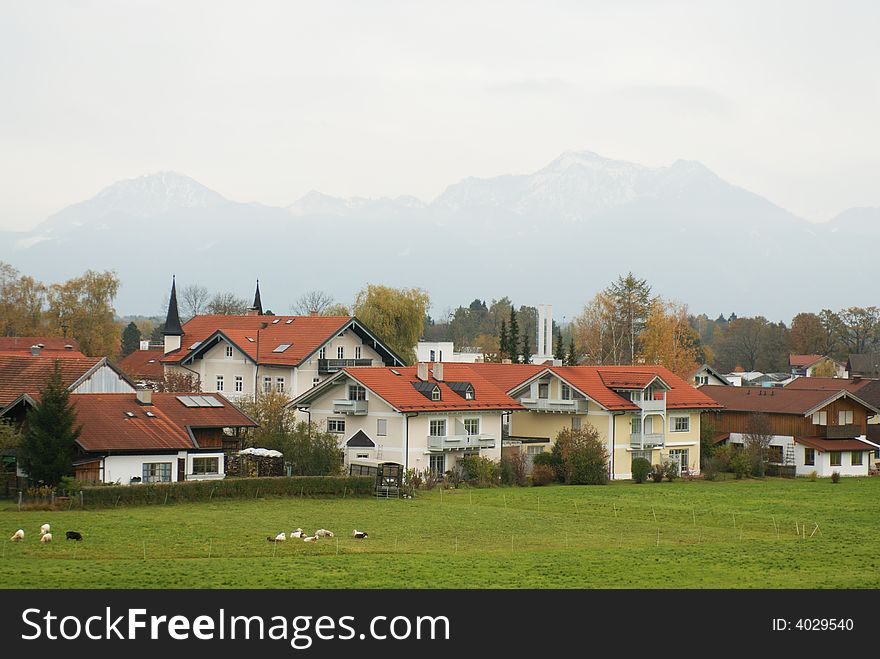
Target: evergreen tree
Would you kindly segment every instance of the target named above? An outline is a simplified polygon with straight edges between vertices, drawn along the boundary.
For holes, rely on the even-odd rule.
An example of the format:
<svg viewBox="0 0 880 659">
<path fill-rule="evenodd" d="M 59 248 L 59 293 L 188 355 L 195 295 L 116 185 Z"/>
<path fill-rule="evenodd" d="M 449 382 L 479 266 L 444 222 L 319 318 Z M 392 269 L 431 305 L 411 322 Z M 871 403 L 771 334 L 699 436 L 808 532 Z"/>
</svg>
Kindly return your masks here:
<svg viewBox="0 0 880 659">
<path fill-rule="evenodd" d="M 574 338 L 572 337 L 569 344 L 569 350 L 567 358 L 567 366 L 577 366 L 578 360 L 575 347 Z"/>
<path fill-rule="evenodd" d="M 140 330 L 134 322 L 130 322 L 126 327 L 122 333 L 121 352 L 121 356 L 124 357 L 139 349 L 140 346 L 141 334 Z"/>
<path fill-rule="evenodd" d="M 510 319 L 508 330 L 508 341 L 509 357 L 513 363 L 518 363 L 517 352 L 519 341 L 519 330 L 516 312 L 513 306 L 511 304 Z"/>
<path fill-rule="evenodd" d="M 505 320 L 502 319 L 499 337 L 499 360 L 506 358 L 509 353 L 509 341 L 507 328 Z"/>
<path fill-rule="evenodd" d="M 521 351 L 521 363 L 526 364 L 531 363 L 532 353 L 531 353 L 528 328 L 526 326 L 523 336 Z"/>
<path fill-rule="evenodd" d="M 562 336 L 561 330 L 557 328 L 556 343 L 554 353 L 554 359 L 558 360 L 564 363 L 565 359 L 565 349 Z"/>
<path fill-rule="evenodd" d="M 69 400 L 69 393 L 63 384 L 59 365 L 57 361 L 51 377 L 40 393 L 40 401 L 36 406 L 28 410 L 25 431 L 22 439 L 20 454 L 23 468 L 32 481 L 52 486 L 57 485 L 64 476 L 73 475 L 73 462 L 75 443 L 81 432 L 81 427 L 75 427 L 76 419 L 76 412 Z"/>
</svg>

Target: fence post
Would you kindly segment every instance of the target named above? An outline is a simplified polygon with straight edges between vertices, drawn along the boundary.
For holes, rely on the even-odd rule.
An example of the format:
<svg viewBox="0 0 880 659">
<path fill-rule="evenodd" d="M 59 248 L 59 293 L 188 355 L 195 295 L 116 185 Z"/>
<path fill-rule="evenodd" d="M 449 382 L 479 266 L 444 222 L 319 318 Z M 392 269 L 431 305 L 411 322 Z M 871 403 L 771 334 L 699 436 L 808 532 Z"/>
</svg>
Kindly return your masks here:
<svg viewBox="0 0 880 659">
<path fill-rule="evenodd" d="M 21 512 L 22 500 L 22 491 L 18 491 L 18 512 Z"/>
<path fill-rule="evenodd" d="M 84 491 L 80 490 L 79 495 L 81 508 L 84 508 L 84 501 L 83 492 Z"/>
</svg>

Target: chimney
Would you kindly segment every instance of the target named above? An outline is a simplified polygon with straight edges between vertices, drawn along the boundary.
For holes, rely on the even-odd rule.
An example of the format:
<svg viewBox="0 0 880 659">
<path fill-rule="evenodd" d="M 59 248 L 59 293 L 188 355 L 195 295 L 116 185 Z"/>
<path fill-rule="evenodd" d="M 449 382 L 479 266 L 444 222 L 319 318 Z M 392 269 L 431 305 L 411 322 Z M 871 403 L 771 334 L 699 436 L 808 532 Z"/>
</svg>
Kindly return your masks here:
<svg viewBox="0 0 880 659">
<path fill-rule="evenodd" d="M 504 364 L 512 364 L 512 360 L 509 358 L 504 358 L 501 363 Z"/>
<path fill-rule="evenodd" d="M 246 315 L 247 316 L 256 316 L 260 315 L 260 314 L 257 308 L 252 307 L 247 310 Z"/>
<path fill-rule="evenodd" d="M 428 367 L 427 363 L 423 362 L 419 362 L 417 365 L 417 376 L 419 380 L 424 381 L 428 381 Z"/>
<path fill-rule="evenodd" d="M 443 365 L 442 363 L 435 363 L 433 367 L 433 376 L 435 380 L 439 381 L 443 381 L 444 378 Z"/>
<path fill-rule="evenodd" d="M 139 350 L 143 351 L 145 350 L 149 350 L 150 348 L 150 341 L 148 340 L 141 340 L 139 343 Z"/>
<path fill-rule="evenodd" d="M 319 314 L 317 310 L 316 310 L 313 309 L 309 311 L 309 316 L 311 317 L 315 317 L 319 316 Z"/>
<path fill-rule="evenodd" d="M 33 356 L 39 356 L 41 353 L 41 349 L 40 345 L 35 344 L 30 347 L 32 357 Z"/>
<path fill-rule="evenodd" d="M 137 389 L 136 394 L 138 404 L 146 406 L 148 405 L 152 405 L 152 390 L 147 388 Z"/>
</svg>

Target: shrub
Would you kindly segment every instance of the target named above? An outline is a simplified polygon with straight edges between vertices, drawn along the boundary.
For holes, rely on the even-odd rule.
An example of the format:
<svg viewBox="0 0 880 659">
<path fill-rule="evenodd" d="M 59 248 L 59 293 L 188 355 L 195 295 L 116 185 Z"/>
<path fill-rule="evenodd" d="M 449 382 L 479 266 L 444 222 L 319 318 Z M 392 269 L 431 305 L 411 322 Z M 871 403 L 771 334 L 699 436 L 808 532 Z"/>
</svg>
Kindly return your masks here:
<svg viewBox="0 0 880 659">
<path fill-rule="evenodd" d="M 664 473 L 667 480 L 671 482 L 672 481 L 679 477 L 679 465 L 672 461 L 671 461 L 664 464 Z"/>
<path fill-rule="evenodd" d="M 711 457 L 711 458 L 715 462 L 716 471 L 731 471 L 730 463 L 736 448 L 728 444 L 715 449 Z"/>
<path fill-rule="evenodd" d="M 833 473 L 832 471 L 831 479 L 832 483 L 836 483 L 835 484 L 839 482 L 841 476 L 839 472 L 838 471 L 834 471 Z"/>
<path fill-rule="evenodd" d="M 730 467 L 734 474 L 737 480 L 749 475 L 752 472 L 753 462 L 750 455 L 745 450 L 735 450 L 730 460 Z"/>
<path fill-rule="evenodd" d="M 817 471 L 813 470 L 810 474 L 809 477 L 811 481 L 812 482 L 816 482 L 818 475 Z"/>
<path fill-rule="evenodd" d="M 608 453 L 606 447 L 599 438 L 598 432 L 593 426 L 587 425 L 578 430 L 566 428 L 559 432 L 552 452 L 557 454 L 561 462 L 561 474 L 563 482 L 567 484 L 594 485 L 606 484 L 608 480 Z"/>
<path fill-rule="evenodd" d="M 641 457 L 637 457 L 632 460 L 631 470 L 633 480 L 637 483 L 644 483 L 651 471 L 651 466 L 650 461 Z"/>
<path fill-rule="evenodd" d="M 503 456 L 501 462 L 500 469 L 501 483 L 507 485 L 524 486 L 528 484 L 527 463 L 526 455 L 519 451 Z"/>
<path fill-rule="evenodd" d="M 542 486 L 555 481 L 556 479 L 556 472 L 551 466 L 543 464 L 533 465 L 531 476 L 532 484 L 535 486 Z"/>
<path fill-rule="evenodd" d="M 532 461 L 533 467 L 541 465 L 550 467 L 553 471 L 555 480 L 563 482 L 563 464 L 561 452 L 555 444 L 550 452 L 543 452 L 534 456 Z"/>
<path fill-rule="evenodd" d="M 472 485 L 480 487 L 488 487 L 499 484 L 500 476 L 500 465 L 487 457 L 483 456 L 465 456 L 457 460 L 457 467 L 460 469 L 461 479 Z"/>
<path fill-rule="evenodd" d="M 665 466 L 658 464 L 652 466 L 650 474 L 651 477 L 655 483 L 660 483 L 663 479 L 665 475 Z"/>
<path fill-rule="evenodd" d="M 421 487 L 423 483 L 423 478 L 417 470 L 413 468 L 408 468 L 404 474 L 403 481 L 404 489 L 410 496 L 414 495 L 415 491 Z"/>
</svg>

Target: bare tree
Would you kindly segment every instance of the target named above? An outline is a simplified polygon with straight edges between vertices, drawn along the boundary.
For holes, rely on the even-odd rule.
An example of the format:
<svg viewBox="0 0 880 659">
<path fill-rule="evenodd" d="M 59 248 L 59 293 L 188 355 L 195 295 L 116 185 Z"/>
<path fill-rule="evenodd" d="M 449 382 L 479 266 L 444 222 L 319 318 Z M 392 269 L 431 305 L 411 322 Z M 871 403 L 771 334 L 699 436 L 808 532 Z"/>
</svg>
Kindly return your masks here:
<svg viewBox="0 0 880 659">
<path fill-rule="evenodd" d="M 320 315 L 325 315 L 324 313 L 334 302 L 333 297 L 325 292 L 317 290 L 313 290 L 304 294 L 291 305 L 291 310 L 294 315 L 309 315 L 314 312 Z"/>
<path fill-rule="evenodd" d="M 206 287 L 196 284 L 191 284 L 182 288 L 180 294 L 180 314 L 188 320 L 194 316 L 204 314 L 207 309 L 209 301 L 209 293 Z"/>
<path fill-rule="evenodd" d="M 245 298 L 241 298 L 230 292 L 215 294 L 207 305 L 207 313 L 221 315 L 244 315 L 250 306 Z"/>
<path fill-rule="evenodd" d="M 744 449 L 751 458 L 755 475 L 764 476 L 766 464 L 768 460 L 768 449 L 773 438 L 771 422 L 768 416 L 763 413 L 751 413 L 746 422 L 746 431 L 743 436 Z"/>
</svg>

